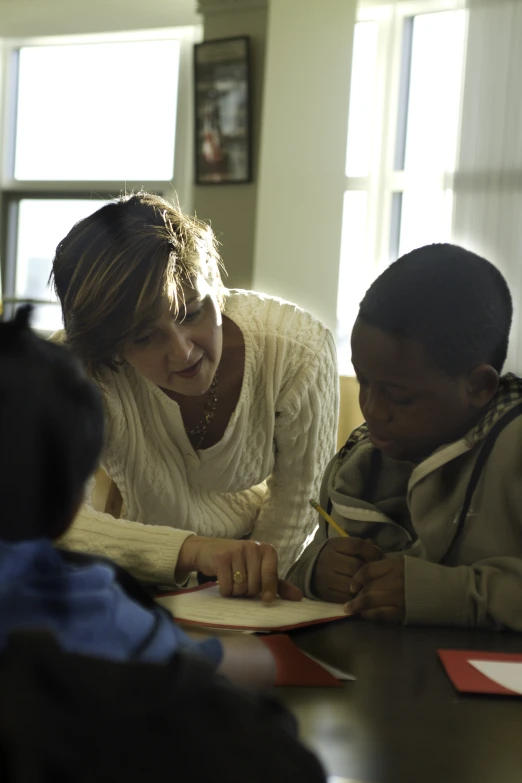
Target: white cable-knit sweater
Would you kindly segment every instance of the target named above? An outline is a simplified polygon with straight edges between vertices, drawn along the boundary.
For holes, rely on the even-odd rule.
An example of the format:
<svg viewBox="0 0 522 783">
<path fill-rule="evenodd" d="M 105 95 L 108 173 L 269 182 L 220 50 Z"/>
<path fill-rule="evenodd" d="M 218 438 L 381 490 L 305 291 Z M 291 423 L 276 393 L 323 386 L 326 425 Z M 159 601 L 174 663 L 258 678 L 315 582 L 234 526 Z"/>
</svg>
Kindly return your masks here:
<svg viewBox="0 0 522 783">
<path fill-rule="evenodd" d="M 251 531 L 253 539 L 272 543 L 279 552 L 280 572 L 284 574 L 300 554 L 316 528 L 316 515 L 306 501 L 318 493 L 322 476 L 335 448 L 338 408 L 338 378 L 334 343 L 331 333 L 310 314 L 287 302 L 252 292 L 233 290 L 227 292 L 225 314 L 240 327 L 245 343 L 245 368 L 240 398 L 221 441 L 206 450 L 195 451 L 186 434 L 178 404 L 126 363 L 117 373 L 107 371 L 103 384 L 107 421 L 106 444 L 101 464 L 122 493 L 125 519 L 117 520 L 85 504 L 60 545 L 108 556 L 144 581 L 172 585 L 178 553 L 188 534 L 238 539 Z"/>
</svg>

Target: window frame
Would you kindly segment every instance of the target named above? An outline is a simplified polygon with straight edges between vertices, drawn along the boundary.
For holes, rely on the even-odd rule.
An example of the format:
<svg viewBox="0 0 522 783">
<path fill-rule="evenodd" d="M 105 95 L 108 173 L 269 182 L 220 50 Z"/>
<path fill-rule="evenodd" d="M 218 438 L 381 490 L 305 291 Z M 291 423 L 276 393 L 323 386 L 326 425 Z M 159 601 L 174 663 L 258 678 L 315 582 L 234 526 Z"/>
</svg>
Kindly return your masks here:
<svg viewBox="0 0 522 783">
<path fill-rule="evenodd" d="M 414 174 L 395 170 L 395 164 L 398 144 L 397 131 L 401 104 L 400 95 L 404 24 L 407 19 L 418 15 L 466 8 L 465 0 L 418 0 L 414 2 L 400 2 L 395 4 L 381 5 L 363 4 L 358 14 L 357 22 L 376 22 L 378 26 L 377 58 L 374 87 L 373 120 L 374 127 L 380 128 L 380 132 L 375 134 L 372 146 L 370 173 L 364 177 L 345 176 L 345 190 L 365 190 L 368 194 L 367 245 L 369 258 L 374 258 L 377 275 L 383 265 L 387 265 L 390 254 L 392 193 L 402 193 L 422 178 L 425 183 L 426 171 Z M 445 189 L 453 189 L 454 172 L 439 175 L 432 175 L 430 184 Z"/>
<path fill-rule="evenodd" d="M 362 191 L 367 193 L 367 208 L 365 232 L 365 261 L 371 267 L 368 271 L 369 278 L 374 279 L 397 257 L 400 239 L 402 199 L 395 198 L 395 194 L 403 194 L 422 180 L 423 187 L 453 190 L 455 172 L 434 173 L 424 170 L 413 173 L 395 169 L 399 142 L 405 150 L 407 122 L 402 123 L 400 131 L 402 137 L 399 141 L 399 114 L 407 115 L 407 99 L 409 92 L 409 71 L 405 86 L 403 68 L 404 46 L 403 37 L 407 20 L 419 15 L 448 11 L 467 10 L 466 0 L 408 0 L 394 3 L 362 2 L 357 15 L 357 23 L 372 22 L 377 24 L 377 50 L 373 88 L 372 126 L 378 130 L 373 134 L 370 157 L 370 167 L 367 176 L 348 176 L 345 170 L 345 182 L 344 191 Z M 343 367 L 349 365 L 340 358 Z M 462 112 L 462 95 L 460 109 Z"/>
<path fill-rule="evenodd" d="M 103 199 L 117 198 L 121 193 L 144 189 L 169 198 L 175 195 L 184 209 L 191 212 L 193 197 L 193 76 L 192 57 L 193 45 L 202 39 L 201 26 L 109 33 L 22 38 L 0 39 L 0 128 L 4 139 L 0 159 L 0 303 L 3 295 L 4 318 L 11 317 L 17 304 L 29 302 L 41 304 L 40 300 L 18 299 L 15 294 L 18 214 L 19 202 L 24 199 L 91 199 L 94 195 Z M 16 139 L 18 53 L 21 47 L 133 42 L 158 40 L 179 40 L 180 48 L 174 152 L 174 173 L 169 180 L 116 181 L 112 180 L 65 181 L 49 180 L 15 180 L 14 175 L 14 158 Z"/>
</svg>

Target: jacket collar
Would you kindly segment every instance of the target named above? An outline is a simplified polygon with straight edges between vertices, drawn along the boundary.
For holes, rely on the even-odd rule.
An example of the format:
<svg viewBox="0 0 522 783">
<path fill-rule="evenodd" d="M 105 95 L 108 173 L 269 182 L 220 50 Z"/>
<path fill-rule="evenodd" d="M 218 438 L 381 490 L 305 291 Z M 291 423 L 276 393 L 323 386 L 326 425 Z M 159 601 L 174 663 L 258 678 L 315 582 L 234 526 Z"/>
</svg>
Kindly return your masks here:
<svg viewBox="0 0 522 783">
<path fill-rule="evenodd" d="M 522 401 L 522 379 L 512 373 L 509 373 L 501 377 L 498 391 L 478 423 L 465 435 L 465 440 L 471 447 L 485 438 L 498 421 L 513 407 L 517 404 Z"/>
</svg>

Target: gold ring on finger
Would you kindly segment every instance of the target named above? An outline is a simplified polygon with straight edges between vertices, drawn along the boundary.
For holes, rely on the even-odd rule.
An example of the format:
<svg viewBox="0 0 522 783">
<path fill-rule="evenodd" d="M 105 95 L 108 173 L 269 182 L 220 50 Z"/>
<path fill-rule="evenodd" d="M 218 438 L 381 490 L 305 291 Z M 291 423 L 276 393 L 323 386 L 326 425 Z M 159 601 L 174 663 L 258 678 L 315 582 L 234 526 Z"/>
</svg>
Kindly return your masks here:
<svg viewBox="0 0 522 783">
<path fill-rule="evenodd" d="M 240 570 L 233 573 L 233 580 L 236 585 L 241 585 L 244 579 L 243 575 Z"/>
</svg>

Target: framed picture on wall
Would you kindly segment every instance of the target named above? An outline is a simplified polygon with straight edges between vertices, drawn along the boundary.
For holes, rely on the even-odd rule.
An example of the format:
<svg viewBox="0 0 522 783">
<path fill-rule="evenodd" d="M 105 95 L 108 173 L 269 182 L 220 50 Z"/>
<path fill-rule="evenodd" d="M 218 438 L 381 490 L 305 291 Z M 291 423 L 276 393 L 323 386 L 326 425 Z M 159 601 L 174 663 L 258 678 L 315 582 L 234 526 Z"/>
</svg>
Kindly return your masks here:
<svg viewBox="0 0 522 783">
<path fill-rule="evenodd" d="M 219 184 L 238 184 L 250 182 L 252 178 L 251 125 L 250 44 L 250 38 L 245 36 L 203 42 L 194 46 L 195 118 L 195 182 L 200 185 Z"/>
</svg>

